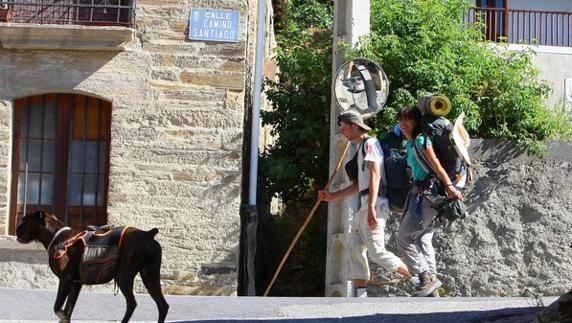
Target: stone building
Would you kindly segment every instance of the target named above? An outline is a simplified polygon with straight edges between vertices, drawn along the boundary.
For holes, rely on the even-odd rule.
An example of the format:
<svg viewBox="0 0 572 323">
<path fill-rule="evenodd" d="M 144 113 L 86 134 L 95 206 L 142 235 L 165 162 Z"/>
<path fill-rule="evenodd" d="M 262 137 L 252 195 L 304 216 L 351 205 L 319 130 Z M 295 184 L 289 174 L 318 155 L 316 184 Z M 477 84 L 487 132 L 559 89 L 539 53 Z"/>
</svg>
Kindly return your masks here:
<svg viewBox="0 0 572 323">
<path fill-rule="evenodd" d="M 46 208 L 72 227 L 83 228 L 87 225 L 108 223 L 160 229 L 157 239 L 163 246 L 162 276 L 165 293 L 184 294 L 231 295 L 237 293 L 239 272 L 240 206 L 243 201 L 243 164 L 249 142 L 250 115 L 255 53 L 257 0 L 155 0 L 63 1 L 5 0 L 0 8 L 0 269 L 5 274 L 0 277 L 0 287 L 56 288 L 55 277 L 48 272 L 45 251 L 38 245 L 20 245 L 14 240 L 15 228 L 25 203 L 27 212 Z M 196 32 L 190 10 L 200 11 L 202 27 Z"/>
</svg>

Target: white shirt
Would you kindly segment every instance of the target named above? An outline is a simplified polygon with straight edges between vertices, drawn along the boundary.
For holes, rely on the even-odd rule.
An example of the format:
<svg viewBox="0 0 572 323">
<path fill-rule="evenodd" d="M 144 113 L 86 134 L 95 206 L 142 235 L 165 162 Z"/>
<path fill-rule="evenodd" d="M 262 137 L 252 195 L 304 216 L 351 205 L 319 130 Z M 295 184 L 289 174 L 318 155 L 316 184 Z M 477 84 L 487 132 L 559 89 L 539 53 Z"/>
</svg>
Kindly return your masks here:
<svg viewBox="0 0 572 323">
<path fill-rule="evenodd" d="M 380 175 L 385 176 L 383 164 L 383 152 L 379 141 L 374 137 L 370 137 L 365 140 L 363 149 L 365 153 L 365 157 L 362 152 L 362 148 L 359 147 L 360 150 L 358 154 L 358 187 L 360 192 L 369 188 L 371 175 L 369 168 L 369 162 L 376 163 L 379 165 Z M 362 198 L 361 208 L 367 208 L 367 206 L 369 199 L 368 195 L 364 195 Z M 377 207 L 387 202 L 386 197 L 378 196 L 376 204 Z M 378 190 L 382 190 L 380 186 Z M 364 160 L 365 162 L 365 168 L 364 165 Z"/>
</svg>

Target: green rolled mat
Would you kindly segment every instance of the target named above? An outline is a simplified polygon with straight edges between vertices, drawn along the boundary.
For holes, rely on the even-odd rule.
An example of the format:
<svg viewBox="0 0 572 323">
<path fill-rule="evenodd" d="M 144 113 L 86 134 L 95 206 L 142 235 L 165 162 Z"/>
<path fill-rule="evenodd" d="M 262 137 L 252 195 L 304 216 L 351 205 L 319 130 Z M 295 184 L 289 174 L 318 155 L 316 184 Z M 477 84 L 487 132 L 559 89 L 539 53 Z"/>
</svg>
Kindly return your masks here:
<svg viewBox="0 0 572 323">
<path fill-rule="evenodd" d="M 450 101 L 446 96 L 439 94 L 433 94 L 435 95 L 425 96 L 419 99 L 418 106 L 422 113 L 424 114 L 428 113 L 432 115 L 437 117 L 441 117 L 445 116 L 450 112 L 452 107 Z"/>
</svg>

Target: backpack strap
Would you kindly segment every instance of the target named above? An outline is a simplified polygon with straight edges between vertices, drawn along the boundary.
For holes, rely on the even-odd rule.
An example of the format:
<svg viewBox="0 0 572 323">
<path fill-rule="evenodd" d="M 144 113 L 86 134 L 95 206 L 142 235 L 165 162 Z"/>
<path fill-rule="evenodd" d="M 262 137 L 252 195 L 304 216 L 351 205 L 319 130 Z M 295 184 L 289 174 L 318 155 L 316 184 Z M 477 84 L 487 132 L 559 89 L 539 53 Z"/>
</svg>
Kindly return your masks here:
<svg viewBox="0 0 572 323">
<path fill-rule="evenodd" d="M 379 171 L 380 171 L 380 183 L 378 191 L 378 195 L 381 196 L 386 196 L 387 184 L 387 180 L 385 175 L 385 171 L 384 167 L 385 163 L 385 159 L 386 157 L 382 147 L 381 146 L 381 142 L 376 138 L 379 141 L 381 149 L 380 148 L 381 158 L 381 163 Z M 364 158 L 365 159 L 365 148 L 363 148 Z M 364 166 L 365 164 L 365 160 L 364 161 Z"/>
<path fill-rule="evenodd" d="M 413 154 L 418 163 L 425 172 L 431 174 L 437 174 L 437 173 L 432 167 L 422 150 L 417 146 L 416 141 L 417 140 L 413 140 L 413 148 L 414 146 Z M 424 147 L 426 147 L 426 138 L 424 138 Z"/>
<path fill-rule="evenodd" d="M 382 169 L 383 165 L 384 164 L 380 165 L 380 184 L 378 191 L 378 195 L 381 196 L 385 196 L 386 194 L 386 186 L 387 186 L 384 169 Z M 362 171 L 364 171 L 365 165 L 365 144 L 370 137 L 369 137 L 362 141 L 360 149 L 362 153 L 362 161 L 363 159 L 362 167 Z M 385 156 L 383 150 L 384 149 L 381 149 L 382 159 L 382 163 L 384 163 Z M 369 193 L 369 188 L 362 191 L 360 194 L 364 194 L 362 192 Z"/>
<path fill-rule="evenodd" d="M 383 154 L 382 159 L 382 163 L 380 166 L 380 176 L 379 195 L 382 196 L 387 196 L 387 188 L 388 186 L 385 168 L 386 162 L 386 157 L 382 148 L 381 153 Z"/>
<path fill-rule="evenodd" d="M 360 143 L 360 144 L 359 150 L 361 150 L 363 163 L 362 164 L 362 171 L 364 171 L 365 165 L 365 154 L 366 156 L 365 149 L 365 144 L 369 137 L 365 139 Z"/>
<path fill-rule="evenodd" d="M 431 175 L 437 176 L 437 172 L 434 170 L 423 152 L 417 145 L 414 140 L 413 146 L 414 146 L 413 154 L 415 158 L 423 170 Z M 467 178 L 466 179 L 466 183 L 471 183 L 473 180 L 473 176 L 472 171 L 469 164 L 468 165 L 463 162 L 461 166 L 465 168 Z M 457 184 L 457 180 L 451 179 L 453 184 Z M 425 139 L 424 145 L 427 143 Z"/>
</svg>

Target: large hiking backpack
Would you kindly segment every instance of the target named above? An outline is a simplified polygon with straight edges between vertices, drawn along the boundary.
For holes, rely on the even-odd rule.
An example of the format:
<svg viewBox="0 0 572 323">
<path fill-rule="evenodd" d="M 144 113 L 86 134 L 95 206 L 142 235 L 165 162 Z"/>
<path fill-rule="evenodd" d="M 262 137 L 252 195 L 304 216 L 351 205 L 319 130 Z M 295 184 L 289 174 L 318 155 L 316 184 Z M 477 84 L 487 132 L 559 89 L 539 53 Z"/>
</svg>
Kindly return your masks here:
<svg viewBox="0 0 572 323">
<path fill-rule="evenodd" d="M 422 121 L 422 134 L 425 139 L 429 138 L 432 143 L 433 149 L 442 166 L 452 182 L 459 188 L 463 188 L 471 179 L 470 165 L 459 155 L 454 145 L 451 141 L 451 133 L 453 130 L 453 124 L 446 118 L 442 116 L 438 117 L 428 114 L 424 114 Z M 417 145 L 414 145 L 414 150 L 415 156 L 421 166 L 429 173 L 434 175 L 437 173 L 432 168 L 422 151 Z M 427 140 L 422 143 L 422 148 L 426 148 Z"/>
<path fill-rule="evenodd" d="M 382 195 L 388 199 L 390 209 L 395 212 L 401 213 L 405 210 L 407 195 L 410 188 L 410 176 L 408 171 L 405 150 L 403 146 L 403 141 L 399 127 L 396 126 L 384 135 L 378 137 L 383 151 L 384 159 L 384 172 L 382 177 L 382 181 L 380 186 Z"/>
<path fill-rule="evenodd" d="M 398 126 L 385 134 L 377 138 L 381 145 L 384 158 L 383 162 L 384 170 L 382 174 L 380 182 L 379 195 L 388 199 L 390 209 L 395 212 L 401 213 L 405 210 L 407 196 L 410 186 L 409 174 L 407 168 L 407 164 L 405 155 L 405 151 L 402 144 L 403 142 Z M 346 173 L 352 182 L 357 183 L 358 173 L 358 162 L 357 164 L 358 153 L 365 157 L 365 145 L 362 143 L 353 157 L 345 166 Z"/>
<path fill-rule="evenodd" d="M 423 115 L 421 127 L 424 138 L 429 138 L 433 144 L 433 149 L 439 161 L 449 177 L 452 183 L 459 188 L 463 188 L 466 184 L 472 180 L 470 169 L 470 159 L 465 147 L 456 146 L 452 134 L 454 126 L 445 116 L 450 112 L 452 107 L 449 99 L 445 96 L 441 94 L 433 94 L 419 98 L 417 105 Z M 421 166 L 427 172 L 436 176 L 436 171 L 432 169 L 430 164 L 425 157 L 421 149 L 414 144 L 414 148 L 415 157 Z M 462 122 L 464 115 L 462 112 L 456 121 L 459 131 L 463 130 L 467 140 L 464 144 L 468 147 L 468 135 L 462 126 Z M 422 148 L 426 148 L 427 140 L 422 144 Z"/>
</svg>

